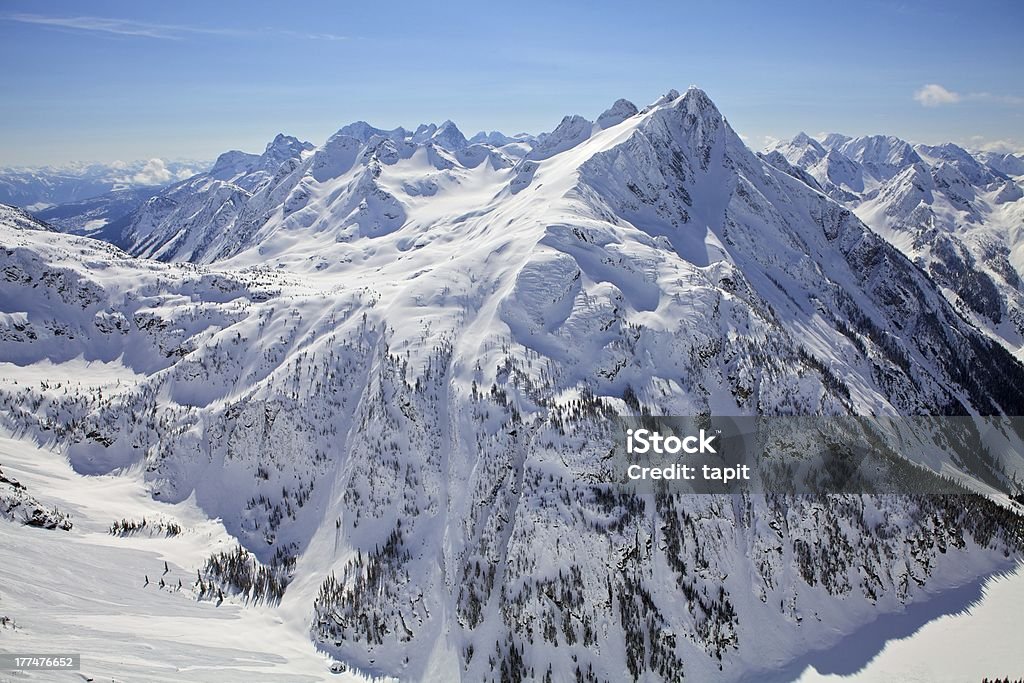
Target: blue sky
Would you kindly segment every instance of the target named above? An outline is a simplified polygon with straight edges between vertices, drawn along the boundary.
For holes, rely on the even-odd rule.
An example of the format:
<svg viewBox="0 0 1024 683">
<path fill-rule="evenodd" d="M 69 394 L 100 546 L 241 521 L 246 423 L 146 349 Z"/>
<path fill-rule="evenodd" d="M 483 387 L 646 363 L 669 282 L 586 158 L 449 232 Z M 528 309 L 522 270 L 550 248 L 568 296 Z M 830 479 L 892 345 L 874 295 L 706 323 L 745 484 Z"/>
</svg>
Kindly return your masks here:
<svg viewBox="0 0 1024 683">
<path fill-rule="evenodd" d="M 627 97 L 642 106 L 669 89 L 698 85 L 707 91 L 733 125 L 756 148 L 770 137 L 788 137 L 798 132 L 891 133 L 919 142 L 955 141 L 973 147 L 1005 145 L 1024 150 L 1024 4 L 1018 0 L 866 2 L 603 2 L 360 2 L 34 2 L 0 1 L 0 166 L 161 157 L 211 159 L 228 148 L 258 151 L 280 130 L 319 144 L 345 123 L 362 118 L 383 128 L 451 118 L 468 134 L 484 128 L 510 132 L 551 130 L 564 114 L 579 113 L 593 119 L 617 97 Z"/>
</svg>

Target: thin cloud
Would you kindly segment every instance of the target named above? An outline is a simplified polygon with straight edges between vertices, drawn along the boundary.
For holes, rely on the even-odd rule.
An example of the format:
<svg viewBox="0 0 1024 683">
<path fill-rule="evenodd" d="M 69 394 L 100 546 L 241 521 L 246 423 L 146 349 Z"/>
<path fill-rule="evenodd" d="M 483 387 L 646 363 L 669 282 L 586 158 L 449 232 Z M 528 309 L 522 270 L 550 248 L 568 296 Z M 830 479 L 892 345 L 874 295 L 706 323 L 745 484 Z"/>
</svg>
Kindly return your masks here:
<svg viewBox="0 0 1024 683">
<path fill-rule="evenodd" d="M 277 34 L 311 40 L 342 41 L 348 40 L 347 36 L 325 33 L 309 33 L 285 30 L 268 31 L 266 32 L 272 32 Z"/>
<path fill-rule="evenodd" d="M 926 107 L 936 107 L 944 105 L 955 104 L 964 101 L 986 102 L 1016 106 L 1024 105 L 1024 97 L 1009 95 L 1002 95 L 985 92 L 980 92 L 961 94 L 950 90 L 938 84 L 927 84 L 914 93 L 913 98 L 922 105 Z"/>
<path fill-rule="evenodd" d="M 1024 104 L 1024 97 L 1008 95 L 999 95 L 986 92 L 968 94 L 965 98 L 970 100 L 991 102 L 1010 105 L 1020 105 Z"/>
<path fill-rule="evenodd" d="M 14 14 L 5 16 L 6 20 L 22 23 L 71 29 L 88 32 L 96 32 L 120 35 L 171 40 L 180 40 L 187 34 L 245 35 L 246 32 L 233 29 L 215 29 L 177 25 L 157 24 L 127 20 L 85 16 L 67 17 L 58 17 L 33 14 Z"/>
<path fill-rule="evenodd" d="M 21 23 L 69 29 L 80 31 L 166 40 L 181 40 L 190 35 L 213 35 L 226 37 L 247 38 L 271 35 L 280 35 L 309 40 L 323 40 L 336 41 L 347 40 L 345 36 L 320 32 L 309 33 L 289 30 L 269 29 L 261 29 L 257 30 L 195 26 L 174 24 L 160 24 L 113 18 L 86 16 L 60 17 L 26 13 L 17 13 L 1 16 L 3 20 Z"/>
<path fill-rule="evenodd" d="M 914 99 L 925 107 L 935 107 L 948 104 L 954 104 L 958 102 L 963 98 L 957 93 L 949 90 L 938 84 L 927 84 L 914 93 Z"/>
</svg>

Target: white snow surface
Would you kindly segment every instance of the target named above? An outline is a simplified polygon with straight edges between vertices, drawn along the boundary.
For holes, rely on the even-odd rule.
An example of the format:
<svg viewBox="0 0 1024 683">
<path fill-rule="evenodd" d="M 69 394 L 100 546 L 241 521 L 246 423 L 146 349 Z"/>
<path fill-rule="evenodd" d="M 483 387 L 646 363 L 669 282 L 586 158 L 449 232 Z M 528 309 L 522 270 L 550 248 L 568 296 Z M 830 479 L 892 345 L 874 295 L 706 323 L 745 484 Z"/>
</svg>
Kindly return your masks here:
<svg viewBox="0 0 1024 683">
<path fill-rule="evenodd" d="M 1020 632 L 1019 621 L 1024 602 L 1024 566 L 1018 565 L 1014 570 L 996 576 L 980 585 L 974 582 L 956 591 L 952 601 L 942 595 L 931 598 L 942 615 L 936 618 L 926 603 L 923 616 L 910 609 L 907 619 L 884 619 L 866 628 L 881 631 L 883 636 L 914 629 L 907 636 L 888 639 L 881 651 L 855 673 L 823 674 L 812 666 L 798 679 L 799 683 L 884 683 L 895 680 L 907 683 L 958 683 L 962 681 L 1013 677 L 1021 672 Z M 862 634 L 860 640 L 877 640 L 877 635 Z M 922 617 L 932 618 L 922 624 Z"/>
</svg>

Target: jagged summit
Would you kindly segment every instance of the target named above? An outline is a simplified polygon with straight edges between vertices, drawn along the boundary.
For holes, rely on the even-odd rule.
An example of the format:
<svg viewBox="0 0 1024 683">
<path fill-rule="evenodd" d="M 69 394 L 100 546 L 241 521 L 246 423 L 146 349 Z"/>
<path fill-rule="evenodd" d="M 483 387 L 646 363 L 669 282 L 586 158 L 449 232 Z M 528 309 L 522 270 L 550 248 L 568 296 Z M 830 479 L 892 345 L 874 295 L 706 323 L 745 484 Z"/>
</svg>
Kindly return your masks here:
<svg viewBox="0 0 1024 683">
<path fill-rule="evenodd" d="M 897 137 L 882 135 L 873 135 L 851 139 L 837 149 L 847 157 L 862 164 L 867 168 L 879 179 L 887 179 L 906 166 L 920 161 L 920 157 L 911 144 Z"/>
<path fill-rule="evenodd" d="M 717 107 L 705 90 L 695 85 L 690 85 L 682 95 L 683 100 L 698 103 L 700 109 L 714 108 L 715 111 L 720 113 Z M 676 90 L 670 90 L 666 97 L 671 101 L 680 96 Z M 671 97 L 675 93 L 675 98 Z"/>
<path fill-rule="evenodd" d="M 640 112 L 634 104 L 624 99 L 618 100 L 594 122 L 580 115 L 568 115 L 563 118 L 555 129 L 548 133 L 540 135 L 525 158 L 534 161 L 541 161 L 575 148 L 602 130 L 613 128 L 640 114 L 658 117 L 658 112 L 665 109 L 678 109 L 690 116 L 695 116 L 705 119 L 722 118 L 717 108 L 704 91 L 692 86 L 682 96 L 675 89 L 670 91 Z"/>
<path fill-rule="evenodd" d="M 680 96 L 679 90 L 671 89 L 668 92 L 656 100 L 643 110 L 645 112 L 668 103 L 676 101 Z M 695 86 L 691 86 L 690 89 L 699 90 Z"/>
<path fill-rule="evenodd" d="M 792 144 L 797 145 L 804 145 L 818 148 L 822 147 L 820 143 L 801 130 L 792 140 Z"/>
<path fill-rule="evenodd" d="M 408 133 L 404 128 L 400 127 L 390 130 L 386 130 L 377 128 L 364 121 L 356 121 L 342 127 L 336 134 L 352 137 L 363 143 L 367 143 L 372 137 L 377 136 L 383 137 L 394 140 L 401 140 L 407 137 Z"/>
<path fill-rule="evenodd" d="M 262 154 L 252 154 L 234 150 L 220 155 L 208 173 L 199 175 L 234 184 L 248 191 L 252 190 L 279 169 L 286 162 L 299 160 L 307 153 L 314 149 L 314 145 L 294 137 L 279 133 L 267 144 Z M 175 185 L 167 189 L 172 192 Z"/>
<path fill-rule="evenodd" d="M 943 162 L 951 164 L 968 179 L 972 185 L 979 186 L 1004 180 L 1005 176 L 1001 171 L 985 164 L 962 147 L 953 143 L 946 143 L 939 145 L 926 145 L 922 144 L 914 145 L 914 149 L 918 155 L 932 164 Z"/>
<path fill-rule="evenodd" d="M 825 148 L 830 149 L 840 146 L 852 139 L 852 137 L 838 133 L 827 133 L 819 138 L 821 143 Z"/>
<path fill-rule="evenodd" d="M 344 126 L 335 134 L 353 138 L 364 144 L 368 143 L 375 137 L 384 138 L 396 143 L 423 144 L 429 141 L 445 149 L 453 151 L 465 148 L 469 143 L 454 122 L 447 120 L 440 125 L 434 124 L 421 124 L 411 132 L 403 127 L 387 130 L 375 127 L 364 121 L 358 121 Z"/>
<path fill-rule="evenodd" d="M 442 123 L 430 137 L 431 141 L 446 149 L 454 151 L 463 149 L 468 145 L 468 141 L 452 120 L 447 120 Z"/>
<path fill-rule="evenodd" d="M 499 131 L 480 131 L 469 139 L 470 144 L 483 143 L 498 147 L 508 144 L 521 141 L 524 137 L 528 139 L 533 136 L 522 135 L 518 136 L 509 136 Z"/>
<path fill-rule="evenodd" d="M 605 129 L 617 125 L 632 116 L 636 115 L 639 111 L 635 104 L 625 99 L 617 99 L 610 108 L 601 113 L 598 117 L 596 123 L 600 128 Z"/>
<path fill-rule="evenodd" d="M 1017 153 L 1019 154 L 985 151 L 978 151 L 975 155 L 988 166 L 993 169 L 1008 176 L 1020 176 L 1024 175 L 1024 153 Z"/>
<path fill-rule="evenodd" d="M 271 161 L 282 162 L 287 159 L 292 158 L 299 158 L 303 152 L 313 150 L 314 146 L 311 142 L 302 141 L 295 137 L 286 135 L 282 133 L 278 133 L 273 140 L 268 143 L 262 156 Z"/>
<path fill-rule="evenodd" d="M 721 154 L 727 144 L 733 146 L 735 154 L 743 153 L 749 156 L 753 156 L 729 125 L 725 118 L 706 92 L 692 85 L 680 96 L 672 98 L 673 91 L 658 101 L 662 104 L 656 104 L 637 126 L 647 131 L 664 132 L 672 136 L 675 143 L 688 149 L 701 168 L 706 169 L 711 162 L 713 152 Z"/>
<path fill-rule="evenodd" d="M 431 124 L 421 123 L 410 136 L 412 142 L 417 143 L 421 143 L 427 140 L 437 131 L 438 127 L 436 124 L 430 123 Z"/>
<path fill-rule="evenodd" d="M 531 160 L 543 160 L 573 148 L 589 138 L 593 132 L 594 124 L 583 116 L 577 115 L 568 115 L 563 118 L 555 129 L 540 137 L 527 156 Z"/>
<path fill-rule="evenodd" d="M 769 152 L 776 151 L 786 158 L 789 163 L 802 168 L 806 168 L 817 163 L 826 156 L 827 152 L 826 148 L 816 140 L 801 131 L 789 141 L 781 142 L 765 151 Z"/>
</svg>

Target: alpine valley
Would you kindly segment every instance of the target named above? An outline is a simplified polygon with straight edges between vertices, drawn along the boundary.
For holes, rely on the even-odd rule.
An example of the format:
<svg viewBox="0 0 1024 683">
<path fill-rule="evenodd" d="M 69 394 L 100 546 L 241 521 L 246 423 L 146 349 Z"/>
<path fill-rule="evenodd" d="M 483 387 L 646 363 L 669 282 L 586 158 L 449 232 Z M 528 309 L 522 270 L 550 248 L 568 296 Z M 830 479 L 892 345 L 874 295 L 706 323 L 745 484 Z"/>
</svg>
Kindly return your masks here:
<svg viewBox="0 0 1024 683">
<path fill-rule="evenodd" d="M 597 429 L 613 415 L 1024 415 L 1024 158 L 970 153 L 954 145 L 916 146 L 894 138 L 799 137 L 761 154 L 749 150 L 703 90 L 671 91 L 643 110 L 621 99 L 594 120 L 570 115 L 543 136 L 463 135 L 452 122 L 385 131 L 357 121 L 318 146 L 279 134 L 261 154 L 227 151 L 207 171 L 159 189 L 96 238 L 66 233 L 12 206 L 0 209 L 0 602 L 2 650 L 83 652 L 83 674 L 120 680 L 313 680 L 492 681 L 790 681 L 853 633 L 1017 566 L 1024 548 L 1024 507 L 996 487 L 1018 493 L 1024 467 L 1019 438 L 991 458 L 982 477 L 952 459 L 927 463 L 974 493 L 955 496 L 633 494 L 607 483 Z"/>
</svg>

